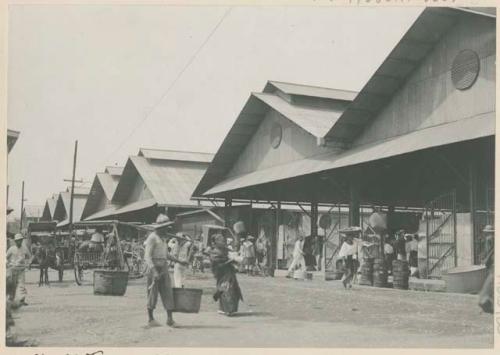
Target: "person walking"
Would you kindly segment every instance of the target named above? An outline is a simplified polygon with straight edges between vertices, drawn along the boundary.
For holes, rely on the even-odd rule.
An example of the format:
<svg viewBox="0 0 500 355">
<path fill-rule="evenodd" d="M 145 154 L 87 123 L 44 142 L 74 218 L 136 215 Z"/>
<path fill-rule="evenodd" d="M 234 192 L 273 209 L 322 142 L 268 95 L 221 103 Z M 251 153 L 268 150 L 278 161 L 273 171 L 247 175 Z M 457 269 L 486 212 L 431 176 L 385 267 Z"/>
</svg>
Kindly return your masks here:
<svg viewBox="0 0 500 355">
<path fill-rule="evenodd" d="M 270 247 L 270 243 L 264 231 L 261 231 L 256 243 L 256 252 L 257 262 L 260 270 L 264 276 L 268 275 L 267 265 L 268 251 Z"/>
<path fill-rule="evenodd" d="M 190 237 L 186 234 L 178 233 L 178 251 L 176 257 L 179 261 L 174 263 L 174 284 L 176 288 L 184 288 L 185 275 L 187 267 L 192 258 L 192 242 Z"/>
<path fill-rule="evenodd" d="M 31 260 L 31 254 L 29 250 L 23 242 L 25 237 L 19 233 L 15 235 L 14 240 L 15 244 L 8 249 L 6 256 L 8 276 L 9 276 L 15 284 L 11 296 L 10 294 L 11 301 L 14 301 L 18 292 L 19 292 L 19 303 L 22 305 L 28 305 L 26 301 L 27 291 L 25 284 L 25 271 Z"/>
<path fill-rule="evenodd" d="M 213 296 L 214 301 L 219 301 L 219 313 L 228 316 L 232 316 L 238 311 L 239 301 L 243 301 L 242 293 L 236 277 L 236 262 L 230 255 L 228 251 L 226 238 L 220 234 L 216 234 L 214 237 L 214 242 L 210 251 L 210 256 L 212 272 L 216 280 L 216 291 Z"/>
<path fill-rule="evenodd" d="M 291 278 L 294 271 L 297 266 L 300 266 L 301 270 L 305 271 L 305 267 L 304 250 L 303 251 L 304 245 L 304 236 L 300 233 L 299 237 L 295 243 L 293 253 L 293 259 L 291 264 L 288 270 L 288 273 L 287 278 Z"/>
<path fill-rule="evenodd" d="M 350 233 L 340 231 L 342 235 L 343 234 L 345 238 L 337 257 L 344 261 L 344 274 L 342 278 L 342 282 L 345 288 L 352 288 L 352 280 L 355 274 L 356 270 L 356 266 L 354 262 L 354 257 L 356 253 L 356 245 L 353 240 L 353 235 Z"/>
<path fill-rule="evenodd" d="M 169 254 L 166 240 L 168 236 L 167 231 L 167 226 L 169 219 L 164 215 L 160 214 L 156 221 L 155 231 L 151 232 L 145 242 L 145 261 L 148 268 L 147 273 L 147 299 L 148 327 L 154 327 L 160 325 L 154 318 L 153 314 L 158 300 L 158 295 L 160 295 L 163 306 L 167 313 L 167 325 L 171 327 L 176 327 L 172 314 L 174 307 L 174 301 L 172 285 L 169 274 L 168 261 L 178 262 L 182 264 L 188 264 L 177 259 Z"/>
</svg>

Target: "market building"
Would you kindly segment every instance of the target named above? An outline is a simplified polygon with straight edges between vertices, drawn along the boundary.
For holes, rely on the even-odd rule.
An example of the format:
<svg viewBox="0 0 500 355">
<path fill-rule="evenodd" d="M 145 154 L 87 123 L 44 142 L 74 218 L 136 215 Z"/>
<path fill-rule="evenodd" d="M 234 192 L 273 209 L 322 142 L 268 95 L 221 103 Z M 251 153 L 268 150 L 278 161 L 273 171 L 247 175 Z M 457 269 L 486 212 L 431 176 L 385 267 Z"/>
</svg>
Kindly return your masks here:
<svg viewBox="0 0 500 355">
<path fill-rule="evenodd" d="M 11 151 L 18 139 L 20 134 L 20 132 L 14 130 L 8 129 L 7 132 L 7 142 L 8 154 Z M 9 191 L 9 186 L 7 183 L 7 215 L 8 215 L 14 210 L 8 205 Z"/>
<path fill-rule="evenodd" d="M 123 172 L 123 167 L 113 166 L 105 167 L 105 171 L 101 173 L 97 173 L 93 181 L 88 198 L 84 207 L 81 218 L 83 220 L 91 220 L 99 218 L 99 213 L 108 213 L 102 211 L 107 211 L 111 209 L 115 209 L 119 206 L 112 204 L 112 198 L 118 184 L 120 178 Z"/>
<path fill-rule="evenodd" d="M 58 194 L 56 205 L 53 216 L 52 217 L 52 221 L 58 221 L 57 228 L 64 229 L 68 227 L 70 223 L 70 216 L 71 194 L 71 187 L 66 190 Z M 81 216 L 86 202 L 90 192 L 90 189 L 86 187 L 75 187 L 73 195 L 73 211 L 72 222 L 76 222 L 81 220 Z"/>
<path fill-rule="evenodd" d="M 415 209 L 419 218 L 407 228 L 424 234 L 421 267 L 423 277 L 440 277 L 442 271 L 460 264 L 464 265 L 482 262 L 482 227 L 493 222 L 495 113 L 495 59 L 496 28 L 494 15 L 455 8 L 426 8 L 375 72 L 359 93 L 270 82 L 261 94 L 252 94 L 223 142 L 193 195 L 224 199 L 228 207 L 234 199 L 272 201 L 276 206 L 277 225 L 282 225 L 280 205 L 285 202 L 300 202 L 310 207 L 312 219 L 317 220 L 319 204 L 344 204 L 349 206 L 349 225 L 360 225 L 360 205 L 379 206 L 387 213 L 389 229 L 396 209 Z M 275 232 L 273 262 L 276 267 L 276 236 Z M 317 224 L 311 222 L 311 233 L 315 232 Z"/>
<path fill-rule="evenodd" d="M 27 205 L 23 207 L 22 215 L 21 217 L 23 221 L 22 224 L 24 226 L 28 226 L 29 223 L 34 222 L 38 222 L 41 220 L 44 206 L 32 205 Z"/>
<path fill-rule="evenodd" d="M 167 213 L 172 220 L 177 213 L 199 208 L 202 204 L 191 199 L 191 194 L 206 170 L 212 158 L 212 154 L 195 152 L 149 149 L 141 148 L 137 156 L 130 156 L 124 167 L 120 178 L 111 199 L 111 206 L 86 219 L 116 219 L 121 221 L 150 223 L 154 221 L 160 212 Z"/>
<path fill-rule="evenodd" d="M 58 196 L 60 195 L 54 193 L 51 197 L 47 198 L 47 199 L 44 206 L 42 214 L 41 221 L 52 221 L 53 219 L 55 209 L 57 202 Z"/>
</svg>

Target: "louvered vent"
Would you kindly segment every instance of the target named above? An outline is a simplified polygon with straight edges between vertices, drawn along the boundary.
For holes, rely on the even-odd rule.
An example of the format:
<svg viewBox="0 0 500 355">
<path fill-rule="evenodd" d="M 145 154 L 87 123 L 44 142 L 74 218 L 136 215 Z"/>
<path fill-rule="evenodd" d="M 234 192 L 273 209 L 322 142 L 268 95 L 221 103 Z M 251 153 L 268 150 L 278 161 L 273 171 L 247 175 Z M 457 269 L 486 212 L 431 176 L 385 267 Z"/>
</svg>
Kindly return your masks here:
<svg viewBox="0 0 500 355">
<path fill-rule="evenodd" d="M 453 62 L 451 72 L 451 76 L 452 82 L 455 88 L 460 90 L 464 90 L 469 88 L 473 85 L 476 80 L 479 73 L 479 58 L 476 52 L 469 50 L 463 50 L 458 53 Z"/>
</svg>

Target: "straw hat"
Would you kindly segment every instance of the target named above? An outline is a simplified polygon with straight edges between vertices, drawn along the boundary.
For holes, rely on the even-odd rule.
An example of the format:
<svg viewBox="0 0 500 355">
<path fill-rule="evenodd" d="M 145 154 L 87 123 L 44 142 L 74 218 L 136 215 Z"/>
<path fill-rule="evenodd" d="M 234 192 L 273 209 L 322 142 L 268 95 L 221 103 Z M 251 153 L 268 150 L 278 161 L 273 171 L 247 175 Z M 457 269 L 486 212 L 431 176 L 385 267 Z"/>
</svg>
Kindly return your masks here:
<svg viewBox="0 0 500 355">
<path fill-rule="evenodd" d="M 18 233 L 17 233 L 14 238 L 15 241 L 22 240 L 24 239 L 24 236 L 22 234 Z"/>
</svg>

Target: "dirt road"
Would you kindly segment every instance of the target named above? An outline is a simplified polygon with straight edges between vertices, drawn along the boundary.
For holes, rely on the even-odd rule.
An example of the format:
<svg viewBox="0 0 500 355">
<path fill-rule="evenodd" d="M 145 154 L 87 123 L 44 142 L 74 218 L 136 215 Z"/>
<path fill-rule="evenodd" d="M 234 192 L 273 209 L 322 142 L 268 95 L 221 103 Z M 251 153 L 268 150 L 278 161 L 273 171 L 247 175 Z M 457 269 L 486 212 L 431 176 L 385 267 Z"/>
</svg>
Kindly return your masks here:
<svg viewBox="0 0 500 355">
<path fill-rule="evenodd" d="M 76 286 L 69 271 L 63 283 L 53 282 L 50 287 L 39 287 L 36 283 L 38 270 L 32 270 L 27 275 L 29 298 L 29 305 L 16 313 L 16 332 L 20 338 L 36 339 L 40 346 L 71 346 L 214 347 L 407 347 L 485 348 L 493 346 L 493 316 L 479 312 L 475 296 L 455 294 L 418 292 L 355 286 L 352 290 L 344 290 L 338 281 L 298 281 L 286 279 L 238 276 L 245 299 L 238 316 L 229 318 L 216 314 L 217 306 L 213 301 L 214 282 L 209 273 L 188 279 L 188 286 L 204 289 L 200 314 L 174 314 L 181 328 L 171 329 L 165 326 L 151 329 L 144 329 L 146 320 L 144 279 L 130 281 L 124 297 L 94 296 L 92 286 Z M 156 312 L 160 321 L 165 322 L 165 313 L 159 308 Z M 50 280 L 57 280 L 56 275 L 52 272 Z"/>
</svg>

